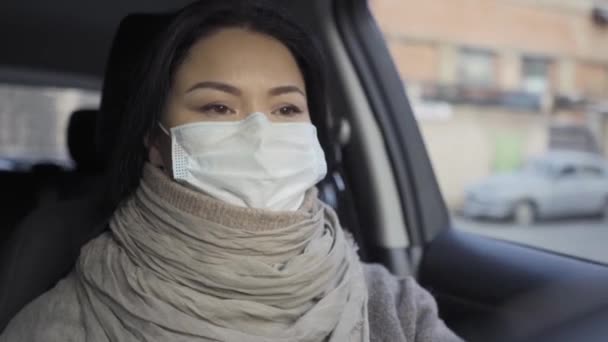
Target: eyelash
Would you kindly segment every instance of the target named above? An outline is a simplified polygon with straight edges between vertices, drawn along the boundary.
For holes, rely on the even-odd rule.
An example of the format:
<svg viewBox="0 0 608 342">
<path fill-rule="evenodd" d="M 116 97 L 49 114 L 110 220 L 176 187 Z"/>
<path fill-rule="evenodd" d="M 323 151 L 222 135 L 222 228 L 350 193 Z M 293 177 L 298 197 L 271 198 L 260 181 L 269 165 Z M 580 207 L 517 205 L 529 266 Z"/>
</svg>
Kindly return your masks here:
<svg viewBox="0 0 608 342">
<path fill-rule="evenodd" d="M 235 114 L 236 112 L 227 106 L 222 104 L 209 104 L 202 107 L 201 106 L 201 111 L 204 112 L 213 112 L 213 114 L 222 115 L 224 115 Z"/>
<path fill-rule="evenodd" d="M 289 117 L 291 116 L 295 116 L 302 113 L 302 110 L 296 106 L 294 105 L 286 105 L 288 106 L 283 106 L 273 112 L 273 114 L 276 114 Z M 285 113 L 281 112 L 285 109 L 289 109 L 290 111 L 289 113 Z"/>
<path fill-rule="evenodd" d="M 227 106 L 222 104 L 209 104 L 201 107 L 201 111 L 206 113 L 211 112 L 217 115 L 226 115 L 235 114 L 236 112 Z M 278 115 L 289 117 L 295 116 L 301 114 L 302 110 L 298 107 L 294 105 L 287 105 L 281 107 L 273 112 L 273 114 Z M 285 110 L 289 111 L 286 113 L 283 111 Z"/>
</svg>

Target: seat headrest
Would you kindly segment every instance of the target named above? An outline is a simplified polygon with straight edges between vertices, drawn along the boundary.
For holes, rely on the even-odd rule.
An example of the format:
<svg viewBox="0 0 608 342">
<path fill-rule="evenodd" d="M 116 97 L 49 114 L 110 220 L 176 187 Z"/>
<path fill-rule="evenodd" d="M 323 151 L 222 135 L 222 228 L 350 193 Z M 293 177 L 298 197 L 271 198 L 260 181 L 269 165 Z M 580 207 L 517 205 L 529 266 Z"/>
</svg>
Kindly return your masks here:
<svg viewBox="0 0 608 342">
<path fill-rule="evenodd" d="M 121 121 L 121 116 L 126 106 L 129 96 L 128 91 L 138 65 L 142 60 L 149 47 L 156 37 L 170 21 L 172 14 L 131 14 L 122 20 L 113 41 L 107 64 L 101 98 L 100 111 L 95 138 L 95 142 L 102 162 L 106 165 L 114 148 L 114 139 Z"/>
<path fill-rule="evenodd" d="M 76 165 L 77 169 L 83 171 L 94 171 L 98 168 L 99 164 L 96 151 L 94 138 L 96 127 L 96 123 L 99 111 L 92 109 L 82 109 L 74 112 L 70 118 L 67 131 L 67 143 L 69 152 Z"/>
</svg>

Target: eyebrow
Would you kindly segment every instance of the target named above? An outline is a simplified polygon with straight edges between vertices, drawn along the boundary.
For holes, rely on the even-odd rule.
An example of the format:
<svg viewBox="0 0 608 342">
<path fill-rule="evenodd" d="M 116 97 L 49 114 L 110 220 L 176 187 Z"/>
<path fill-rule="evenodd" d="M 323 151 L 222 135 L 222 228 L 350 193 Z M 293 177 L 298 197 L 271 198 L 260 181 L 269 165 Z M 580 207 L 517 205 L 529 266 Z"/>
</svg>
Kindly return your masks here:
<svg viewBox="0 0 608 342">
<path fill-rule="evenodd" d="M 200 82 L 189 88 L 185 93 L 189 93 L 196 90 L 203 89 L 212 89 L 228 93 L 235 95 L 241 95 L 241 91 L 237 88 L 233 86 L 224 83 L 211 81 L 207 81 L 203 82 Z"/>
<path fill-rule="evenodd" d="M 203 81 L 205 82 L 200 82 L 189 88 L 186 93 L 201 89 L 211 89 L 220 91 L 232 94 L 237 96 L 241 95 L 242 92 L 237 88 L 228 84 L 212 81 Z M 289 93 L 298 93 L 305 97 L 306 95 L 303 90 L 296 86 L 292 85 L 286 85 L 273 88 L 268 92 L 272 96 L 276 96 L 283 95 Z"/>
<path fill-rule="evenodd" d="M 269 94 L 273 96 L 277 96 L 289 93 L 298 93 L 302 95 L 302 96 L 306 96 L 303 90 L 296 86 L 290 85 L 286 85 L 288 86 L 282 86 L 276 87 L 270 90 Z"/>
</svg>

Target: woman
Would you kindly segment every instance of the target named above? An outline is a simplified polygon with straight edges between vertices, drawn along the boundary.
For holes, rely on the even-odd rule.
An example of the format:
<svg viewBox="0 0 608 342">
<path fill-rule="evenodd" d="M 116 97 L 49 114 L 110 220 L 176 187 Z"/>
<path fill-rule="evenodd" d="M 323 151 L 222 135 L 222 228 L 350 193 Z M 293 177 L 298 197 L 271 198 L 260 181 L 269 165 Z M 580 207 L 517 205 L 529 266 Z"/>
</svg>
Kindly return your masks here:
<svg viewBox="0 0 608 342">
<path fill-rule="evenodd" d="M 436 306 L 431 296 L 410 279 L 399 282 L 382 267 L 360 263 L 353 240 L 343 231 L 333 210 L 318 200 L 315 185 L 328 171 L 316 129 L 325 130 L 326 101 L 318 51 L 310 37 L 265 2 L 246 0 L 209 0 L 193 4 L 179 12 L 159 39 L 135 81 L 136 87 L 122 120 L 112 171 L 111 197 L 119 204 L 111 219 L 109 231 L 85 245 L 73 271 L 52 289 L 29 304 L 12 320 L 0 341 L 459 341 L 437 316 Z"/>
</svg>

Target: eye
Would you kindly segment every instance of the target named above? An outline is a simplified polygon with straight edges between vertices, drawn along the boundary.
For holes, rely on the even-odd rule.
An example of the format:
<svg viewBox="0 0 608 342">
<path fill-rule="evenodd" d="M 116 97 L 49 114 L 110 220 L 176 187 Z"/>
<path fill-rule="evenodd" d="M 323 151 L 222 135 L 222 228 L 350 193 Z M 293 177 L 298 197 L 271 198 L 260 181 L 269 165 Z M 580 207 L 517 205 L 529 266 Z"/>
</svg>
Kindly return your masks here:
<svg viewBox="0 0 608 342">
<path fill-rule="evenodd" d="M 273 114 L 276 114 L 284 116 L 294 116 L 302 113 L 301 109 L 294 105 L 286 105 L 288 106 L 283 106 L 273 112 Z"/>
<path fill-rule="evenodd" d="M 222 104 L 210 104 L 203 106 L 201 109 L 203 112 L 208 113 L 220 115 L 234 114 L 236 112 L 227 106 Z"/>
</svg>

